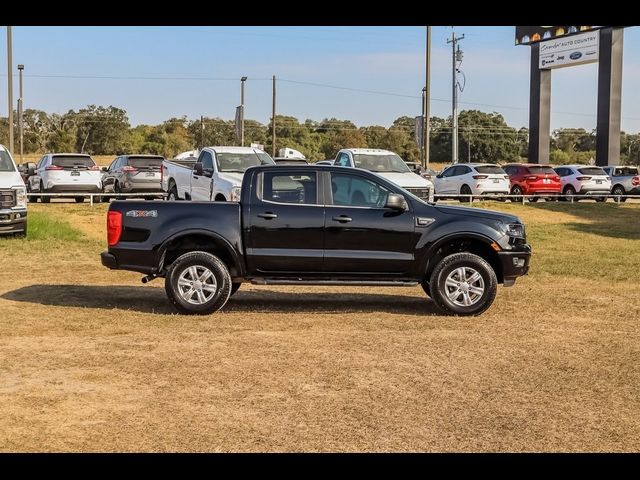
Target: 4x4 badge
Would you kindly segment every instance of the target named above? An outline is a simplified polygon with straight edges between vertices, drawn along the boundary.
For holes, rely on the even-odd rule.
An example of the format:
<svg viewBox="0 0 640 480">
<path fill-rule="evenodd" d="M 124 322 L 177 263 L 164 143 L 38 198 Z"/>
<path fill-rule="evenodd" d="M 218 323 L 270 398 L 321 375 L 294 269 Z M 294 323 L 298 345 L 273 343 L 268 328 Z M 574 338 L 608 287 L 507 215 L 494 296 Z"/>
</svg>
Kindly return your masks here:
<svg viewBox="0 0 640 480">
<path fill-rule="evenodd" d="M 129 217 L 157 217 L 158 215 L 157 210 L 131 210 L 127 212 L 126 211 L 126 216 Z"/>
</svg>

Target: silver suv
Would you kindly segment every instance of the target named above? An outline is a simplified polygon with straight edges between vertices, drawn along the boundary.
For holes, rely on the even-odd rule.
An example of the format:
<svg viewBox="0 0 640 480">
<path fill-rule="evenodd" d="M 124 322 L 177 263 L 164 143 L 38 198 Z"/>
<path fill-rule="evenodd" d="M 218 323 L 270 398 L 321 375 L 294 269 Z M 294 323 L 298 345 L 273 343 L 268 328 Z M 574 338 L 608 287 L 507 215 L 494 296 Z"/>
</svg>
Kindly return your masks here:
<svg viewBox="0 0 640 480">
<path fill-rule="evenodd" d="M 106 170 L 103 176 L 103 190 L 105 194 L 110 193 L 154 193 L 163 194 L 161 179 L 162 171 L 162 163 L 165 157 L 153 155 L 124 155 L 116 158 Z M 106 194 L 102 199 L 109 200 Z"/>
<path fill-rule="evenodd" d="M 611 195 L 640 195 L 640 177 L 638 167 L 634 166 L 606 166 L 602 169 L 611 177 L 612 186 L 611 191 Z M 626 201 L 626 198 L 619 198 L 622 202 Z"/>
</svg>

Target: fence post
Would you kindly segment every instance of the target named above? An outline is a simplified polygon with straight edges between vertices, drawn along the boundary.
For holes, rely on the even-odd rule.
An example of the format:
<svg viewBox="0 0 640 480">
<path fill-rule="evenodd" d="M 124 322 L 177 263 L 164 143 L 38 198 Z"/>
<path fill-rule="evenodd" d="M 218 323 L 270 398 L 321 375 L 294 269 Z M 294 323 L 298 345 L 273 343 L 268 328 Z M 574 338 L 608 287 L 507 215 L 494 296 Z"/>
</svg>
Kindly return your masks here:
<svg viewBox="0 0 640 480">
<path fill-rule="evenodd" d="M 522 204 L 524 207 L 525 203 L 525 197 L 526 196 L 522 195 Z"/>
<path fill-rule="evenodd" d="M 469 195 L 469 201 L 471 207 L 472 205 L 473 199 L 473 195 L 471 195 L 473 194 Z"/>
<path fill-rule="evenodd" d="M 93 194 L 90 194 L 90 205 L 92 208 L 93 204 Z"/>
</svg>

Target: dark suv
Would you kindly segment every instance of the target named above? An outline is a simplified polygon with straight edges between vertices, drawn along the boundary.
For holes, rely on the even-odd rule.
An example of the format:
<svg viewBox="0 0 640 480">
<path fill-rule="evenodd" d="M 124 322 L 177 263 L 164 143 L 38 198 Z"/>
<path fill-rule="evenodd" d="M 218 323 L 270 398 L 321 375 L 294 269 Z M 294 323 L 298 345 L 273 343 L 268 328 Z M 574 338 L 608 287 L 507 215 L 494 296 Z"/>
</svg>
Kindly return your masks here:
<svg viewBox="0 0 640 480">
<path fill-rule="evenodd" d="M 112 162 L 108 168 L 103 168 L 104 173 L 102 181 L 104 193 L 155 193 L 162 194 L 161 178 L 162 164 L 164 157 L 153 155 L 123 155 L 118 157 Z M 103 199 L 108 200 L 109 196 L 104 196 Z"/>
</svg>

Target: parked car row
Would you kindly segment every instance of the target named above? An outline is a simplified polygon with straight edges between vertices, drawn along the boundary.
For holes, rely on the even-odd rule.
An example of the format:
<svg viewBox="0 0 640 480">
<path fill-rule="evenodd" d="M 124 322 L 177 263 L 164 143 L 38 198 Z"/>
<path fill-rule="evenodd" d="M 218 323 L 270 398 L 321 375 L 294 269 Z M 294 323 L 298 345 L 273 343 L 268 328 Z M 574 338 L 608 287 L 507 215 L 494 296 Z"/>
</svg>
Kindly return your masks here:
<svg viewBox="0 0 640 480">
<path fill-rule="evenodd" d="M 631 195 L 640 194 L 640 177 L 637 167 L 621 167 L 617 166 L 603 167 L 584 165 L 563 165 L 554 167 L 541 164 L 509 164 L 502 166 L 491 164 L 468 163 L 451 165 L 434 177 L 437 198 L 445 198 L 449 195 L 468 195 L 474 197 L 494 196 L 502 199 L 506 195 L 513 195 L 512 200 L 519 201 L 524 197 L 534 202 L 540 198 L 565 200 L 588 196 L 600 202 L 605 201 L 608 195 Z M 462 202 L 469 197 L 459 197 Z"/>
</svg>

